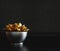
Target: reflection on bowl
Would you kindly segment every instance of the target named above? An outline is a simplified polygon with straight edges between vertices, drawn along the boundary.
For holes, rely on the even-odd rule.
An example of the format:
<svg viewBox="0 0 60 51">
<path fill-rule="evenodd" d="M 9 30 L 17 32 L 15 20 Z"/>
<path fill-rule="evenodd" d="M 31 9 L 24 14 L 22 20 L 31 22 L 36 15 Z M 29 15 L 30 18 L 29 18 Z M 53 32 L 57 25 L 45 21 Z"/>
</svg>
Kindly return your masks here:
<svg viewBox="0 0 60 51">
<path fill-rule="evenodd" d="M 8 32 L 7 30 L 6 35 L 11 44 L 17 44 L 15 45 L 23 44 L 23 42 L 26 38 L 27 36 L 27 32 Z"/>
</svg>

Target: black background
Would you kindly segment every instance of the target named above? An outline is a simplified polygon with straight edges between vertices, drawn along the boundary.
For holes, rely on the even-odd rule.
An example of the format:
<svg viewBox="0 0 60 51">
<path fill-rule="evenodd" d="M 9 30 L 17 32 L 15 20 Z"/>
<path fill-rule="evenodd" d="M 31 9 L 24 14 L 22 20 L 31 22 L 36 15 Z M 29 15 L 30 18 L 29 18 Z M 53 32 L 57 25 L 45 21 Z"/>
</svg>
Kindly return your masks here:
<svg viewBox="0 0 60 51">
<path fill-rule="evenodd" d="M 37 51 L 37 49 L 41 51 L 60 51 L 60 1 L 54 0 L 0 0 L 0 31 L 1 29 L 0 38 L 0 49 L 3 48 L 1 49 L 5 51 L 7 45 L 7 47 L 9 46 L 9 42 L 6 36 L 4 31 L 2 31 L 5 25 L 9 23 L 21 22 L 27 26 L 30 30 L 28 33 L 27 39 L 24 41 L 24 45 L 29 46 L 31 51 Z M 12 50 L 8 48 L 7 48 L 8 50 L 9 51 L 9 50 L 13 51 L 17 51 L 17 50 L 15 47 L 14 50 Z"/>
<path fill-rule="evenodd" d="M 38 33 L 43 32 L 60 32 L 60 3 L 59 5 L 60 2 L 55 0 L 28 0 L 30 1 L 26 0 L 0 0 L 0 30 L 2 30 L 2 29 L 6 24 L 10 23 L 21 22 L 27 26 L 28 26 L 28 27 L 30 30 L 30 32 L 35 32 L 33 33 L 40 32 Z"/>
</svg>

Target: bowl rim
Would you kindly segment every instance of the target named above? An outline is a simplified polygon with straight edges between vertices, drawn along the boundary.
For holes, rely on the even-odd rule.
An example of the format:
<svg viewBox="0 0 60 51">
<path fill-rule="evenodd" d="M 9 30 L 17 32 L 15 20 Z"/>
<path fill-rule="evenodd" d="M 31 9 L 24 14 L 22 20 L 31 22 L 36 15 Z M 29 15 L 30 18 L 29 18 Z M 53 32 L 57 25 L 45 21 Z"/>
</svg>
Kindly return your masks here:
<svg viewBox="0 0 60 51">
<path fill-rule="evenodd" d="M 5 30 L 5 32 L 29 32 L 27 31 L 11 31 L 7 30 L 9 31 Z"/>
</svg>

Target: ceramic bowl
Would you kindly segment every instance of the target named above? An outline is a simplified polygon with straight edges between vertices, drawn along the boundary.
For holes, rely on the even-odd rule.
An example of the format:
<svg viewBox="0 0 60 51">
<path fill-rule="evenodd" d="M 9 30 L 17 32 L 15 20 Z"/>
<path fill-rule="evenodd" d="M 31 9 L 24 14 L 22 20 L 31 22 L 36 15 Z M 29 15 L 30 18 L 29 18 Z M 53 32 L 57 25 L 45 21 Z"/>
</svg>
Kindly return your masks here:
<svg viewBox="0 0 60 51">
<path fill-rule="evenodd" d="M 23 44 L 23 42 L 26 38 L 27 36 L 27 32 L 8 32 L 7 30 L 6 35 L 11 44 L 17 44 L 15 45 Z"/>
</svg>

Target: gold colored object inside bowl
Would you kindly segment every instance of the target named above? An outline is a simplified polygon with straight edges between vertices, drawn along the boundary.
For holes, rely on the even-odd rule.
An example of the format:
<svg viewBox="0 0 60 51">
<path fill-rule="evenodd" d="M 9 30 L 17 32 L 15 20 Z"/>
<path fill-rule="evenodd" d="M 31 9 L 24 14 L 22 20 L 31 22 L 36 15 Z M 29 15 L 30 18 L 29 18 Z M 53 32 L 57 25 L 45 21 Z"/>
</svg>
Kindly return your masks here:
<svg viewBox="0 0 60 51">
<path fill-rule="evenodd" d="M 11 31 L 28 31 L 29 29 L 24 25 L 21 24 L 23 23 L 13 23 L 15 24 L 10 24 L 6 25 L 6 28 L 5 26 L 4 30 Z"/>
</svg>

